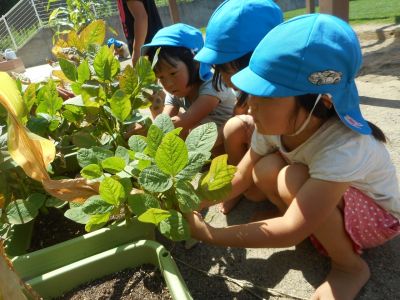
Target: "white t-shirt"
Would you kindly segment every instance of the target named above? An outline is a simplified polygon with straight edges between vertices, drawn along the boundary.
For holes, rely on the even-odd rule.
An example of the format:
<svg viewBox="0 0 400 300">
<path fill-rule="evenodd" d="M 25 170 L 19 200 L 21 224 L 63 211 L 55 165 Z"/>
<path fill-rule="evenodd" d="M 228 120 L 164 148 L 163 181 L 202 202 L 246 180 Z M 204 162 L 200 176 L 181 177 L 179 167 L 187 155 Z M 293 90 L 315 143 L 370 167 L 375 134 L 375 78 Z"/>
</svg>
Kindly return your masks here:
<svg viewBox="0 0 400 300">
<path fill-rule="evenodd" d="M 358 189 L 373 199 L 382 207 L 397 214 L 400 214 L 400 201 L 399 184 L 396 175 L 396 171 L 385 145 L 377 140 L 371 135 L 358 134 L 347 127 L 337 118 L 331 118 L 322 125 L 309 139 L 292 151 L 287 152 L 281 142 L 281 137 L 264 135 L 260 134 L 255 130 L 252 137 L 251 148 L 261 156 L 279 150 L 288 163 L 301 163 L 308 166 L 311 178 L 337 182 L 350 182 L 352 186 Z"/>
<path fill-rule="evenodd" d="M 199 96 L 204 95 L 216 96 L 219 100 L 219 104 L 214 110 L 210 112 L 208 116 L 202 120 L 201 119 L 200 125 L 208 122 L 215 122 L 218 127 L 222 126 L 232 116 L 234 107 L 236 100 L 235 94 L 231 88 L 223 87 L 222 86 L 221 91 L 216 91 L 212 86 L 212 80 L 208 80 L 201 85 L 199 89 Z M 166 105 L 171 105 L 188 110 L 188 109 L 192 103 L 183 98 L 176 97 L 172 95 L 167 93 L 166 95 L 165 102 Z"/>
</svg>

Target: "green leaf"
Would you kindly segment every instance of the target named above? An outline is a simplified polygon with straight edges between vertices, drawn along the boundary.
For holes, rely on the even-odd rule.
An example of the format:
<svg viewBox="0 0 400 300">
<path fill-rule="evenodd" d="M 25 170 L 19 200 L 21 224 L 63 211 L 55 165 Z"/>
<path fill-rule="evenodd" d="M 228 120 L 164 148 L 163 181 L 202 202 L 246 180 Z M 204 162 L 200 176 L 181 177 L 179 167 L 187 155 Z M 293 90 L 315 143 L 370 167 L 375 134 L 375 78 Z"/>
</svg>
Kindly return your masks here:
<svg viewBox="0 0 400 300">
<path fill-rule="evenodd" d="M 119 71 L 120 65 L 117 59 L 115 59 L 114 55 L 111 49 L 107 45 L 103 45 L 100 49 L 96 55 L 93 62 L 93 66 L 95 71 L 97 75 L 101 81 L 112 81 L 114 77 Z"/>
<path fill-rule="evenodd" d="M 107 213 L 103 215 L 95 215 L 91 216 L 89 220 L 86 224 L 85 229 L 88 232 L 90 232 L 101 228 L 105 226 L 107 223 L 109 219 L 111 214 L 109 213 Z"/>
<path fill-rule="evenodd" d="M 201 185 L 207 184 L 209 190 L 216 190 L 229 184 L 233 178 L 236 171 L 236 167 L 227 164 L 227 154 L 225 154 L 217 157 L 212 160 L 209 172 L 207 174 L 202 181 Z"/>
<path fill-rule="evenodd" d="M 103 200 L 115 206 L 119 206 L 121 202 L 125 199 L 126 196 L 124 188 L 122 184 L 116 180 L 110 177 L 107 177 L 100 183 L 99 192 L 100 195 Z"/>
<path fill-rule="evenodd" d="M 86 49 L 92 44 L 102 45 L 104 41 L 106 33 L 106 25 L 104 21 L 104 20 L 99 19 L 92 22 L 81 31 L 79 35 L 81 41 L 83 45 L 83 48 Z"/>
<path fill-rule="evenodd" d="M 208 159 L 208 157 L 202 153 L 196 152 L 189 152 L 188 162 L 184 169 L 181 170 L 175 177 L 176 180 L 191 180 L 195 175 L 199 173 L 201 169 Z"/>
<path fill-rule="evenodd" d="M 148 156 L 154 157 L 156 152 L 158 148 L 161 143 L 164 134 L 161 129 L 156 126 L 152 124 L 149 128 L 147 136 L 147 146 L 144 153 L 150 155 Z"/>
<path fill-rule="evenodd" d="M 46 200 L 45 205 L 46 207 L 50 207 L 61 208 L 65 206 L 68 202 L 67 201 L 63 201 L 59 199 L 54 197 L 51 197 Z"/>
<path fill-rule="evenodd" d="M 104 170 L 105 170 L 110 173 L 115 174 L 125 169 L 126 164 L 124 160 L 124 159 L 118 157 L 109 157 L 102 161 L 101 164 Z"/>
<path fill-rule="evenodd" d="M 210 152 L 214 145 L 216 141 L 218 134 L 216 123 L 210 122 L 199 126 L 193 129 L 189 134 L 185 141 L 189 152 L 193 151 L 202 152 L 200 153 L 206 152 Z"/>
<path fill-rule="evenodd" d="M 128 204 L 133 213 L 138 216 L 142 214 L 151 208 L 160 208 L 160 205 L 158 200 L 153 196 L 149 194 L 145 193 L 138 193 L 140 194 L 129 195 L 127 201 Z"/>
<path fill-rule="evenodd" d="M 131 103 L 128 96 L 126 96 L 124 92 L 122 90 L 118 89 L 113 95 L 111 99 L 109 100 L 111 109 L 113 113 L 117 118 L 119 121 L 123 122 L 131 114 L 132 106 L 131 108 Z"/>
<path fill-rule="evenodd" d="M 82 206 L 82 210 L 85 214 L 90 215 L 99 215 L 107 213 L 112 211 L 115 207 L 107 202 L 105 202 L 99 195 L 95 195 L 90 197 L 86 200 Z"/>
<path fill-rule="evenodd" d="M 170 210 L 170 217 L 160 222 L 159 227 L 160 232 L 166 237 L 174 241 L 179 241 L 186 240 L 190 238 L 190 232 L 189 227 L 186 220 L 183 218 L 182 214 L 174 210 Z"/>
<path fill-rule="evenodd" d="M 58 59 L 61 69 L 67 78 L 72 81 L 77 81 L 78 79 L 78 74 L 76 66 L 71 62 L 63 58 L 60 58 Z"/>
<path fill-rule="evenodd" d="M 184 168 L 188 162 L 188 152 L 185 143 L 182 139 L 175 135 L 170 133 L 165 135 L 159 147 L 156 152 L 155 159 L 156 163 L 160 170 L 167 174 L 174 176 L 180 172 Z"/>
<path fill-rule="evenodd" d="M 133 98 L 137 92 L 137 87 L 139 80 L 131 65 L 127 65 L 122 74 L 119 80 L 120 84 L 120 87 L 125 93 L 126 94 L 130 96 L 133 95 Z"/>
<path fill-rule="evenodd" d="M 83 148 L 81 149 L 79 149 L 77 153 L 77 159 L 80 166 L 81 167 L 83 168 L 91 164 L 97 164 L 98 162 L 98 160 L 93 151 L 94 150 Z"/>
<path fill-rule="evenodd" d="M 36 110 L 36 113 L 45 113 L 51 116 L 55 116 L 60 109 L 62 107 L 63 103 L 62 99 L 58 96 L 58 92 L 57 91 L 56 86 L 53 80 L 49 80 L 49 82 L 39 90 L 37 97 L 39 105 L 38 106 Z"/>
<path fill-rule="evenodd" d="M 147 146 L 146 139 L 145 137 L 138 135 L 133 135 L 129 138 L 128 143 L 128 144 L 131 150 L 132 150 L 135 152 L 143 152 Z"/>
<path fill-rule="evenodd" d="M 80 172 L 81 176 L 87 179 L 95 179 L 100 177 L 103 176 L 103 172 L 101 168 L 98 164 L 88 164 L 90 165 L 86 165 Z"/>
<path fill-rule="evenodd" d="M 36 84 L 34 83 L 32 83 L 28 85 L 28 86 L 25 90 L 24 94 L 23 95 L 23 99 L 26 106 L 26 111 L 29 112 L 30 112 L 33 105 L 34 104 L 36 103 Z"/>
<path fill-rule="evenodd" d="M 137 62 L 134 69 L 136 72 L 141 84 L 144 86 L 147 86 L 152 84 L 156 82 L 156 77 L 152 68 L 150 61 L 146 58 L 142 56 L 141 56 Z"/>
<path fill-rule="evenodd" d="M 174 125 L 171 119 L 168 115 L 164 114 L 161 114 L 157 116 L 153 124 L 160 128 L 163 132 L 164 134 L 169 132 L 175 129 Z"/>
<path fill-rule="evenodd" d="M 177 198 L 180 210 L 183 213 L 191 212 L 195 210 L 199 207 L 201 200 L 197 195 L 193 187 L 190 183 L 181 181 L 178 181 L 175 186 L 176 198 Z"/>
<path fill-rule="evenodd" d="M 172 177 L 164 173 L 155 166 L 150 166 L 142 171 L 138 179 L 139 183 L 142 187 L 148 191 L 153 192 L 163 192 L 167 190 L 172 186 L 173 182 Z"/>
<path fill-rule="evenodd" d="M 23 224 L 28 222 L 34 219 L 38 214 L 40 208 L 44 205 L 46 198 L 44 194 L 35 193 L 31 195 L 26 199 L 18 199 L 8 204 L 5 211 L 9 222 L 12 224 Z"/>
<path fill-rule="evenodd" d="M 87 132 L 86 130 L 81 130 L 77 132 L 75 132 L 72 136 L 72 140 L 73 144 L 79 148 L 90 148 L 98 144 L 97 140 L 94 137 L 91 132 Z"/>
<path fill-rule="evenodd" d="M 168 211 L 156 208 L 151 208 L 149 209 L 138 217 L 138 220 L 145 223 L 151 223 L 156 225 L 167 218 L 170 217 L 171 213 Z"/>
<path fill-rule="evenodd" d="M 127 164 L 128 164 L 130 160 L 130 153 L 128 149 L 122 146 L 117 146 L 117 148 L 115 152 L 115 156 L 123 159 L 126 165 Z"/>
<path fill-rule="evenodd" d="M 109 150 L 99 147 L 93 147 L 92 150 L 99 163 L 109 157 L 110 157 L 114 156 L 113 152 Z"/>
<path fill-rule="evenodd" d="M 67 210 L 64 214 L 65 217 L 77 223 L 81 224 L 85 224 L 89 221 L 90 217 L 90 216 L 84 213 L 81 206 L 77 207 L 73 207 Z"/>
<path fill-rule="evenodd" d="M 79 83 L 83 83 L 89 80 L 90 80 L 91 76 L 89 65 L 88 61 L 85 59 L 78 67 L 77 72 L 77 76 L 78 76 L 77 80 Z"/>
</svg>

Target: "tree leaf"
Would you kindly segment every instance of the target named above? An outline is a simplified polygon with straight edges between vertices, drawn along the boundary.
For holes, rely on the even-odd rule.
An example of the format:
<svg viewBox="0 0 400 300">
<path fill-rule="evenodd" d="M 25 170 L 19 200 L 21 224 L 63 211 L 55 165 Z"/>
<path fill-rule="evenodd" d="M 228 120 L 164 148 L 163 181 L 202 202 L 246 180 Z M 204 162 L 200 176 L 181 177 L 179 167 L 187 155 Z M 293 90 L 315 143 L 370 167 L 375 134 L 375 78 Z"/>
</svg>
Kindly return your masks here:
<svg viewBox="0 0 400 300">
<path fill-rule="evenodd" d="M 116 180 L 110 177 L 107 177 L 100 183 L 99 192 L 100 195 L 103 200 L 115 206 L 119 206 L 121 202 L 125 199 L 126 196 L 124 188 L 122 184 Z"/>
<path fill-rule="evenodd" d="M 138 217 L 138 220 L 145 223 L 151 223 L 156 225 L 167 218 L 171 215 L 171 212 L 169 211 L 164 210 L 156 208 L 151 208 L 149 209 Z"/>
<path fill-rule="evenodd" d="M 216 141 L 218 134 L 216 123 L 210 122 L 199 126 L 193 129 L 189 134 L 185 141 L 187 148 L 189 152 L 193 151 L 202 152 L 200 153 L 206 152 L 210 152 L 214 145 Z"/>
<path fill-rule="evenodd" d="M 164 173 L 155 166 L 151 166 L 147 168 L 146 168 L 141 172 L 139 177 L 138 179 L 139 183 L 142 187 L 148 191 L 153 192 L 163 192 L 171 188 L 172 184 L 173 184 L 172 177 Z"/>
<path fill-rule="evenodd" d="M 159 225 L 159 229 L 162 234 L 166 237 L 174 241 L 179 241 L 186 240 L 190 238 L 190 232 L 189 227 L 186 220 L 183 218 L 182 214 L 174 210 L 170 210 L 170 216 L 162 221 Z"/>
<path fill-rule="evenodd" d="M 115 207 L 102 199 L 99 195 L 89 197 L 82 206 L 82 210 L 85 214 L 90 215 L 99 215 L 107 213 L 112 211 Z"/>
<path fill-rule="evenodd" d="M 188 162 L 188 154 L 185 143 L 182 139 L 175 135 L 170 133 L 165 135 L 159 147 L 156 152 L 155 159 L 156 163 L 160 170 L 167 174 L 174 176 L 180 172 L 184 168 Z"/>
</svg>

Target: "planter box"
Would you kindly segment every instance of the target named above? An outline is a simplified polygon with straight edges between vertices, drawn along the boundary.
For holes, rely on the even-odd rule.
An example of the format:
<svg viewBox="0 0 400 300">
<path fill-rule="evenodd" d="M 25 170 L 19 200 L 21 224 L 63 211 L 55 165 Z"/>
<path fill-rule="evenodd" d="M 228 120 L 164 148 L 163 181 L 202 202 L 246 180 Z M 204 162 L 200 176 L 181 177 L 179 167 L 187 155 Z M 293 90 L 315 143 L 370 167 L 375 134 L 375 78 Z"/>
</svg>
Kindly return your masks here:
<svg viewBox="0 0 400 300">
<path fill-rule="evenodd" d="M 165 280 L 171 296 L 174 300 L 184 300 L 192 298 L 184 282 L 178 269 L 169 252 L 160 244 L 154 241 L 148 240 L 141 240 L 136 242 L 126 244 L 88 257 L 71 263 L 64 266 L 36 276 L 27 281 L 44 299 L 49 299 L 60 295 L 84 283 L 130 267 L 136 267 L 143 264 L 149 263 L 159 268 Z M 24 279 L 24 274 L 19 275 Z"/>
<path fill-rule="evenodd" d="M 25 72 L 25 67 L 23 62 L 20 58 L 12 59 L 12 60 L 2 61 L 0 63 L 0 71 L 4 71 L 9 73 L 14 72 L 21 73 Z"/>
<path fill-rule="evenodd" d="M 20 255 L 25 254 L 30 246 L 30 243 L 33 231 L 34 221 L 32 221 L 27 223 L 18 225 L 11 225 L 10 236 L 4 243 L 6 252 L 9 257 L 12 257 Z"/>
<path fill-rule="evenodd" d="M 12 261 L 17 272 L 22 279 L 27 280 L 85 258 L 107 250 L 111 248 L 142 239 L 154 239 L 155 231 L 154 225 L 140 222 L 135 218 L 128 224 L 124 222 L 94 231 L 84 235 L 40 250 L 14 257 Z"/>
</svg>

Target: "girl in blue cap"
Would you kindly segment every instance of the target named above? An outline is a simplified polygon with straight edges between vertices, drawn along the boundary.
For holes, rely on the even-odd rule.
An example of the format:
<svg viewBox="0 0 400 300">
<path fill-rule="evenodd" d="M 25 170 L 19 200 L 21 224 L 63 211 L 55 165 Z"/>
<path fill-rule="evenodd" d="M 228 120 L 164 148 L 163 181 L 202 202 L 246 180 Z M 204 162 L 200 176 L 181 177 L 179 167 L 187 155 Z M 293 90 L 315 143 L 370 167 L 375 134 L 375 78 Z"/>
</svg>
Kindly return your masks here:
<svg viewBox="0 0 400 300">
<path fill-rule="evenodd" d="M 224 88 L 218 91 L 212 87 L 212 75 L 209 65 L 196 62 L 193 57 L 203 46 L 203 38 L 201 32 L 197 29 L 188 25 L 179 23 L 164 28 L 158 31 L 151 42 L 142 47 L 142 55 L 148 55 L 152 61 L 155 56 L 157 49 L 160 49 L 154 69 L 155 73 L 166 93 L 165 104 L 163 112 L 171 116 L 173 122 L 176 127 L 182 127 L 184 134 L 193 128 L 201 124 L 212 121 L 216 123 L 221 132 L 222 126 L 230 118 L 235 102 L 235 97 L 233 91 L 228 88 Z M 222 138 L 220 138 L 220 144 L 222 147 Z M 184 112 L 180 112 L 183 108 Z"/>
<path fill-rule="evenodd" d="M 194 58 L 200 62 L 209 64 L 214 66 L 213 85 L 217 91 L 227 86 L 237 90 L 230 80 L 231 76 L 248 66 L 251 55 L 258 44 L 271 29 L 283 21 L 283 16 L 280 8 L 273 0 L 227 0 L 217 7 L 210 19 L 207 26 L 204 46 Z M 245 92 L 237 91 L 238 97 L 233 113 L 235 116 L 228 120 L 223 129 L 224 147 L 230 164 L 237 165 L 249 148 L 252 134 L 254 130 L 254 123 L 252 117 L 248 115 L 247 96 Z M 254 186 L 244 193 L 246 198 L 256 201 L 265 200 L 265 196 Z M 241 196 L 222 203 L 220 210 L 224 213 L 228 213 L 237 203 Z"/>
<path fill-rule="evenodd" d="M 385 145 L 386 138 L 380 129 L 363 118 L 360 109 L 358 92 L 354 80 L 362 61 L 360 46 L 356 35 L 348 24 L 336 17 L 320 14 L 314 14 L 294 18 L 272 29 L 256 48 L 252 56 L 248 67 L 232 77 L 233 84 L 251 95 L 248 101 L 250 112 L 254 119 L 256 130 L 252 138 L 251 149 L 240 162 L 232 183 L 233 187 L 230 198 L 237 196 L 254 183 L 265 195 L 281 209 L 282 216 L 251 223 L 220 228 L 215 228 L 204 222 L 198 212 L 187 216 L 193 238 L 217 245 L 237 247 L 286 247 L 296 245 L 310 235 L 317 248 L 331 258 L 331 270 L 326 279 L 316 290 L 312 299 L 353 299 L 370 277 L 369 267 L 360 255 L 363 249 L 381 245 L 399 234 L 400 195 L 396 171 Z"/>
</svg>

